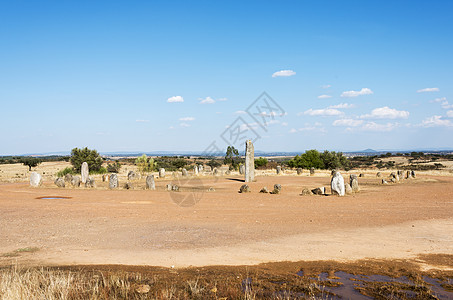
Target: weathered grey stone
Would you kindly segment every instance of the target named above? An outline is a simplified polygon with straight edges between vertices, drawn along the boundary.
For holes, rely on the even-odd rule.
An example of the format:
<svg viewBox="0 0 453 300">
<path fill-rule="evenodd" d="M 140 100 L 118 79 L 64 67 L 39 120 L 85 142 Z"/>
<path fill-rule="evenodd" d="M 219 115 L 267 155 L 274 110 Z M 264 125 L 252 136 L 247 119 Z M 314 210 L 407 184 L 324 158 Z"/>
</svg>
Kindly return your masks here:
<svg viewBox="0 0 453 300">
<path fill-rule="evenodd" d="M 332 176 L 331 183 L 331 188 L 332 194 L 337 194 L 340 196 L 344 196 L 345 194 L 345 189 L 343 176 L 340 173 L 340 172 L 335 171 L 334 175 Z"/>
<path fill-rule="evenodd" d="M 211 187 L 209 187 L 207 191 L 210 192 L 215 192 L 215 188 Z"/>
<path fill-rule="evenodd" d="M 146 189 L 155 190 L 155 184 L 154 175 L 148 175 L 146 178 L 146 187 L 145 187 Z"/>
<path fill-rule="evenodd" d="M 246 184 L 245 184 L 241 186 L 239 192 L 240 193 L 246 193 L 251 192 L 250 187 Z"/>
<path fill-rule="evenodd" d="M 391 177 L 390 180 L 392 183 L 396 183 L 397 181 L 395 177 Z"/>
<path fill-rule="evenodd" d="M 200 174 L 203 170 L 203 165 L 199 164 L 201 165 L 198 165 L 198 171 Z"/>
<path fill-rule="evenodd" d="M 35 187 L 37 187 L 41 185 L 42 183 L 42 178 L 41 174 L 40 174 L 36 172 L 32 172 L 30 175 L 30 186 Z"/>
<path fill-rule="evenodd" d="M 406 179 L 410 179 L 412 177 L 411 172 L 409 169 L 407 172 L 406 170 Z"/>
<path fill-rule="evenodd" d="M 360 173 L 359 176 L 360 177 L 365 177 L 365 174 L 364 173 Z"/>
<path fill-rule="evenodd" d="M 80 177 L 78 176 L 73 176 L 73 177 L 71 181 L 71 185 L 75 187 L 80 187 L 81 181 Z"/>
<path fill-rule="evenodd" d="M 349 183 L 345 183 L 344 185 L 345 189 L 345 194 L 348 195 L 352 194 L 353 192 L 351 187 Z"/>
<path fill-rule="evenodd" d="M 271 194 L 280 194 L 280 193 L 282 189 L 281 185 L 279 184 L 275 184 L 274 187 L 273 192 L 272 190 Z"/>
<path fill-rule="evenodd" d="M 103 182 L 108 181 L 108 177 L 109 179 L 108 174 L 104 174 L 103 176 L 102 174 L 102 180 Z"/>
<path fill-rule="evenodd" d="M 399 170 L 397 172 L 398 176 L 402 179 L 404 175 L 403 176 L 403 171 Z"/>
<path fill-rule="evenodd" d="M 357 175 L 353 174 L 351 174 L 350 177 L 350 183 L 349 183 L 351 187 L 353 192 L 355 193 L 360 191 Z"/>
<path fill-rule="evenodd" d="M 129 171 L 127 176 L 128 178 L 128 180 L 134 180 L 139 179 L 139 175 L 133 171 L 131 171 L 133 170 Z"/>
<path fill-rule="evenodd" d="M 111 175 L 110 173 L 109 180 L 109 188 L 111 189 L 115 189 L 119 187 L 118 177 L 116 173 L 112 173 Z"/>
<path fill-rule="evenodd" d="M 87 162 L 83 162 L 81 166 L 81 181 L 84 185 L 85 184 L 89 176 L 89 170 Z"/>
<path fill-rule="evenodd" d="M 72 174 L 66 174 L 64 177 L 64 182 L 69 183 L 71 183 L 73 176 Z"/>
<path fill-rule="evenodd" d="M 297 170 L 297 175 L 301 175 L 303 173 L 303 169 L 301 168 L 297 168 L 296 172 Z"/>
<path fill-rule="evenodd" d="M 317 195 L 324 195 L 325 193 L 325 187 L 319 187 L 317 188 L 316 188 L 310 191 L 314 194 Z"/>
<path fill-rule="evenodd" d="M 123 186 L 124 189 L 129 189 L 127 190 L 132 189 L 133 189 L 133 184 L 130 182 L 126 182 Z"/>
<path fill-rule="evenodd" d="M 382 176 L 381 172 L 377 172 L 376 177 L 378 177 L 378 178 Z"/>
<path fill-rule="evenodd" d="M 245 165 L 241 164 L 239 167 L 239 173 L 240 175 L 244 175 L 245 173 Z"/>
<path fill-rule="evenodd" d="M 172 185 L 171 184 L 167 184 L 166 186 L 166 190 L 169 191 L 173 190 L 172 189 Z"/>
<path fill-rule="evenodd" d="M 165 178 L 165 169 L 164 168 L 160 168 L 159 171 L 159 178 Z"/>
<path fill-rule="evenodd" d="M 254 148 L 253 144 L 251 140 L 247 140 L 246 142 L 245 157 L 245 182 L 252 182 L 255 180 L 255 176 L 254 155 Z"/>
<path fill-rule="evenodd" d="M 214 176 L 219 175 L 219 172 L 217 168 L 214 168 L 213 171 L 213 175 L 216 175 Z"/>
<path fill-rule="evenodd" d="M 276 171 L 277 175 L 281 174 L 282 171 L 282 167 L 281 166 L 277 166 L 276 169 Z"/>
<path fill-rule="evenodd" d="M 302 196 L 311 195 L 313 195 L 312 191 L 308 190 L 310 189 L 304 188 L 301 193 Z"/>
<path fill-rule="evenodd" d="M 310 168 L 310 176 L 313 176 L 315 173 L 315 169 L 314 168 Z"/>
<path fill-rule="evenodd" d="M 87 188 L 95 188 L 96 186 L 94 178 L 88 177 L 86 181 L 85 186 Z"/>
<path fill-rule="evenodd" d="M 382 184 L 386 185 L 387 184 L 389 183 L 384 179 L 382 179 Z"/>
<path fill-rule="evenodd" d="M 393 172 L 390 174 L 390 177 L 394 179 L 396 181 L 394 182 L 398 182 L 400 179 L 397 173 Z M 393 182 L 395 181 L 390 180 Z"/>
<path fill-rule="evenodd" d="M 229 171 L 228 169 L 225 173 L 225 175 L 230 175 L 231 173 L 230 169 Z"/>
<path fill-rule="evenodd" d="M 182 170 L 182 176 L 185 176 L 183 177 L 188 176 L 188 173 L 186 169 L 184 167 Z"/>
<path fill-rule="evenodd" d="M 266 188 L 268 187 L 263 187 L 260 191 L 260 193 L 269 193 L 268 189 Z"/>
<path fill-rule="evenodd" d="M 174 191 L 179 191 L 179 186 L 177 185 L 172 185 L 172 186 L 171 190 Z"/>
<path fill-rule="evenodd" d="M 56 178 L 54 182 L 57 187 L 64 188 L 65 186 L 65 182 L 63 178 L 59 177 L 60 178 Z"/>
<path fill-rule="evenodd" d="M 194 175 L 197 176 L 199 172 L 198 166 L 196 164 L 193 169 L 194 169 Z"/>
<path fill-rule="evenodd" d="M 416 177 L 415 172 L 414 170 L 411 170 L 411 174 L 412 178 L 415 178 Z"/>
</svg>

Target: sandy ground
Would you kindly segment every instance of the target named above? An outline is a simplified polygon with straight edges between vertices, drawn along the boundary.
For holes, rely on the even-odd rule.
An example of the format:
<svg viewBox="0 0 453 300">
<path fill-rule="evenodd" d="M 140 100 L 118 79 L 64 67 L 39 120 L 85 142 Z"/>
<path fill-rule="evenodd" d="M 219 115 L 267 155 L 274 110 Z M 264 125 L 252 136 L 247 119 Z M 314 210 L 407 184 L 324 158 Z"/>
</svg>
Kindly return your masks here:
<svg viewBox="0 0 453 300">
<path fill-rule="evenodd" d="M 370 175 L 360 179 L 361 192 L 350 196 L 299 196 L 303 187 L 312 188 L 329 185 L 330 178 L 326 172 L 315 176 L 271 176 L 272 172 L 264 176 L 258 176 L 256 182 L 250 184 L 252 192 L 245 195 L 237 192 L 242 183 L 239 176 L 203 177 L 192 179 L 157 179 L 157 191 L 140 190 L 142 180 L 136 183 L 136 190 L 106 190 L 106 183 L 98 182 L 98 189 L 58 189 L 49 181 L 39 188 L 30 188 L 27 183 L 0 183 L 0 265 L 15 262 L 41 265 L 104 264 L 146 265 L 183 267 L 189 266 L 254 264 L 273 261 L 326 260 L 349 261 L 366 258 L 413 258 L 421 254 L 453 254 L 453 177 L 425 175 L 393 185 L 384 186 L 379 184 L 380 180 Z M 257 192 L 265 185 L 270 189 L 278 182 L 283 188 L 281 195 L 261 194 Z M 32 253 L 24 252 L 17 256 L 4 255 L 26 247 L 38 247 L 38 251 Z M 164 186 L 171 182 L 181 185 L 181 192 L 166 192 Z M 37 199 L 51 196 L 69 197 L 66 199 Z M 206 191 L 213 186 L 215 191 Z"/>
</svg>

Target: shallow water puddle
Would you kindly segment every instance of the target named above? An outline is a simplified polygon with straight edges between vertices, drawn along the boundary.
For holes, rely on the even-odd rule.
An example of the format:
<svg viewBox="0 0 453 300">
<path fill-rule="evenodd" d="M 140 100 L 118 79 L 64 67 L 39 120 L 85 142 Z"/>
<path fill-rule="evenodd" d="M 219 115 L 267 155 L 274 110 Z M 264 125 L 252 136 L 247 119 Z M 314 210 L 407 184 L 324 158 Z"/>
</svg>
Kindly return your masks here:
<svg viewBox="0 0 453 300">
<path fill-rule="evenodd" d="M 46 200 L 62 199 L 71 199 L 72 197 L 56 196 L 41 196 L 43 197 L 38 197 L 35 199 Z"/>
</svg>

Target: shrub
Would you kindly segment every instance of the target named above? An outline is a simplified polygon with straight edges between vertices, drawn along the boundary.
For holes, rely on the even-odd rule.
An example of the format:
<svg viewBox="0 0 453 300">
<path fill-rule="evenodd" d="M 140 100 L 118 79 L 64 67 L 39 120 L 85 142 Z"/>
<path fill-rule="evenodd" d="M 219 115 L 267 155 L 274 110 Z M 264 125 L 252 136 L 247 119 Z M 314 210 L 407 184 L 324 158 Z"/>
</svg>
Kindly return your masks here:
<svg viewBox="0 0 453 300">
<path fill-rule="evenodd" d="M 110 164 L 110 162 L 107 166 L 107 171 L 110 173 L 119 173 L 120 167 L 121 169 L 121 165 L 117 160 L 117 162 Z"/>
<path fill-rule="evenodd" d="M 151 172 L 155 170 L 157 164 L 155 163 L 153 158 L 149 158 L 144 154 L 140 157 L 139 157 L 135 160 L 135 164 L 136 164 L 140 173 L 143 174 L 147 172 Z"/>
<path fill-rule="evenodd" d="M 59 177 L 63 177 L 67 174 L 75 174 L 75 173 L 74 169 L 70 167 L 66 167 L 66 168 L 56 173 L 56 176 Z"/>
<path fill-rule="evenodd" d="M 102 165 L 103 160 L 102 159 L 99 154 L 96 150 L 91 150 L 86 147 L 82 149 L 80 149 L 76 148 L 72 149 L 71 154 L 70 161 L 74 168 L 75 172 L 80 172 L 82 163 L 87 162 L 90 171 L 92 171 L 96 172 L 100 170 Z"/>
<path fill-rule="evenodd" d="M 268 160 L 265 158 L 259 157 L 261 158 L 255 159 L 254 164 L 255 164 L 255 168 L 263 167 L 267 165 L 268 164 Z"/>
<path fill-rule="evenodd" d="M 38 166 L 42 161 L 38 158 L 32 157 L 24 157 L 19 160 L 19 162 L 24 164 L 25 165 L 29 167 L 29 171 L 31 171 L 31 168 L 34 167 Z"/>
</svg>

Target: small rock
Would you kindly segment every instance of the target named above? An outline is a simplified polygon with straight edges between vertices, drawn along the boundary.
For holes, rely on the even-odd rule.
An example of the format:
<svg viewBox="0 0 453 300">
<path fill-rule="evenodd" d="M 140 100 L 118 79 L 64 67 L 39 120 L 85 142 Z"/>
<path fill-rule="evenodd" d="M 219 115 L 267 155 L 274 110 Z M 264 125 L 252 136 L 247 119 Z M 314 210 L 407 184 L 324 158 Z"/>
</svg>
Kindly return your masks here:
<svg viewBox="0 0 453 300">
<path fill-rule="evenodd" d="M 73 176 L 72 180 L 71 181 L 71 185 L 75 187 L 80 187 L 81 182 L 81 178 L 78 176 Z"/>
<path fill-rule="evenodd" d="M 315 173 L 315 169 L 314 168 L 310 168 L 310 176 L 313 176 Z"/>
<path fill-rule="evenodd" d="M 239 192 L 240 193 L 246 193 L 251 192 L 250 187 L 246 184 L 245 184 L 241 186 Z"/>
<path fill-rule="evenodd" d="M 269 193 L 268 189 L 266 188 L 268 187 L 263 187 L 260 191 L 260 193 Z"/>
<path fill-rule="evenodd" d="M 353 193 L 352 189 L 349 183 L 346 183 L 344 184 L 345 188 L 345 194 L 349 195 Z"/>
<path fill-rule="evenodd" d="M 146 185 L 145 187 L 146 189 L 155 190 L 155 184 L 154 175 L 148 175 L 146 178 Z"/>
<path fill-rule="evenodd" d="M 63 178 L 59 177 L 60 178 L 57 178 L 54 182 L 57 187 L 64 188 L 65 186 L 65 182 Z"/>
<path fill-rule="evenodd" d="M 280 194 L 282 188 L 280 184 L 275 184 L 274 187 L 273 192 L 272 190 L 271 194 Z"/>
<path fill-rule="evenodd" d="M 128 180 L 134 180 L 139 179 L 139 178 L 138 174 L 131 170 L 132 171 L 129 171 L 127 176 L 128 178 Z"/>
<path fill-rule="evenodd" d="M 95 188 L 96 186 L 94 178 L 88 177 L 86 180 L 85 187 L 88 188 Z"/>
<path fill-rule="evenodd" d="M 182 170 L 182 176 L 184 177 L 188 176 L 188 173 L 186 169 L 184 167 Z"/>
<path fill-rule="evenodd" d="M 382 176 L 381 172 L 377 172 L 376 177 L 378 177 L 378 178 Z"/>
<path fill-rule="evenodd" d="M 72 174 L 66 174 L 64 178 L 64 181 L 69 184 L 71 183 L 73 176 Z"/>
<path fill-rule="evenodd" d="M 177 185 L 172 185 L 171 191 L 172 190 L 173 191 L 177 191 L 175 192 L 179 191 L 179 186 Z"/>
<path fill-rule="evenodd" d="M 132 183 L 128 182 L 126 182 L 123 186 L 123 188 L 129 190 L 129 189 L 133 189 L 133 187 Z"/>
<path fill-rule="evenodd" d="M 364 173 L 360 173 L 359 176 L 360 177 L 365 177 L 365 174 Z"/>
<path fill-rule="evenodd" d="M 277 175 L 281 174 L 282 170 L 281 166 L 277 166 L 276 169 L 276 171 Z"/>
<path fill-rule="evenodd" d="M 312 190 L 312 192 L 313 194 L 318 195 L 324 195 L 325 193 L 325 187 L 319 187 Z"/>
<path fill-rule="evenodd" d="M 209 187 L 207 191 L 210 192 L 215 192 L 215 188 L 211 187 Z"/>
<path fill-rule="evenodd" d="M 384 179 L 382 179 L 382 184 L 386 185 L 387 184 L 389 183 Z"/>
<path fill-rule="evenodd" d="M 358 183 L 358 179 L 356 175 L 355 174 L 351 174 L 350 177 L 350 185 L 353 192 L 356 193 L 360 191 L 359 185 Z"/>
<path fill-rule="evenodd" d="M 166 190 L 169 191 L 173 190 L 172 189 L 172 185 L 171 184 L 167 184 L 166 186 Z"/>
<path fill-rule="evenodd" d="M 297 170 L 297 175 L 301 175 L 303 173 L 303 169 L 301 168 L 297 168 L 296 172 Z"/>
<path fill-rule="evenodd" d="M 313 195 L 312 191 L 308 190 L 310 189 L 304 188 L 301 193 L 301 195 L 305 196 L 306 195 Z"/>
</svg>

